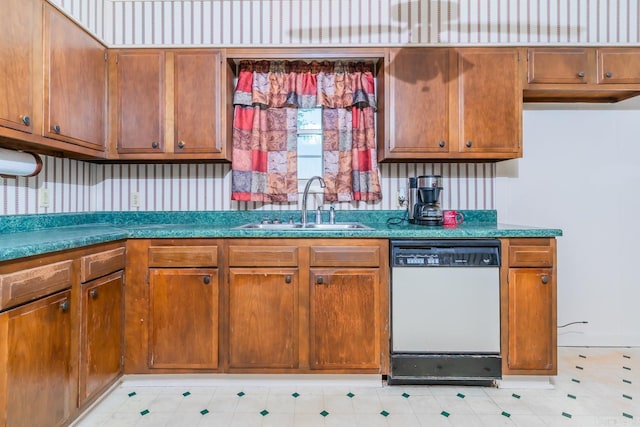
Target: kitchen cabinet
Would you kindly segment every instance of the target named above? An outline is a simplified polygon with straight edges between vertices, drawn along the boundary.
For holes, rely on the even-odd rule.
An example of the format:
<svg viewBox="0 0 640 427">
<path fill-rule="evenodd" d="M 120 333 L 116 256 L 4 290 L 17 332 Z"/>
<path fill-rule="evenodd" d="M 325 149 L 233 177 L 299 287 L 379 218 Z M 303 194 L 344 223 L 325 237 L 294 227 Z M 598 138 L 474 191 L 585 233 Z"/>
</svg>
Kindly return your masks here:
<svg viewBox="0 0 640 427">
<path fill-rule="evenodd" d="M 127 241 L 127 282 L 125 300 L 125 373 L 169 373 L 215 371 L 219 368 L 218 344 L 219 340 L 219 241 L 212 239 L 163 239 L 159 240 L 131 239 Z"/>
<path fill-rule="evenodd" d="M 503 257 L 501 302 L 503 367 L 503 374 L 532 375 L 557 375 L 557 367 L 556 266 L 556 239 L 536 238 L 515 238 L 502 240 Z"/>
<path fill-rule="evenodd" d="M 221 89 L 225 74 L 221 65 L 221 51 L 209 49 L 124 49 L 115 52 L 111 69 L 113 88 L 111 95 L 117 101 L 113 103 L 112 116 L 117 123 L 111 156 L 121 159 L 149 160 L 194 159 L 229 160 L 231 155 L 228 140 L 224 137 L 225 121 L 220 117 L 226 95 Z"/>
<path fill-rule="evenodd" d="M 44 16 L 45 64 L 44 101 L 45 108 L 44 129 L 44 137 L 58 139 L 100 151 L 105 151 L 106 141 L 107 97 L 107 48 L 52 6 L 46 4 Z"/>
<path fill-rule="evenodd" d="M 79 385 L 78 407 L 82 407 L 100 396 L 122 373 L 124 312 L 124 280 L 125 250 L 123 245 L 119 244 L 115 247 L 83 256 L 80 260 L 80 312 L 80 328 Z"/>
<path fill-rule="evenodd" d="M 522 157 L 522 109 L 520 71 L 520 48 L 391 48 L 389 54 L 389 62 L 386 75 L 388 91 L 385 95 L 385 116 L 384 144 L 379 144 L 378 155 L 380 160 L 390 161 L 444 159 L 506 159 Z"/>
<path fill-rule="evenodd" d="M 525 102 L 616 102 L 640 94 L 640 49 L 629 47 L 538 47 L 527 49 L 527 66 L 523 85 Z"/>
</svg>

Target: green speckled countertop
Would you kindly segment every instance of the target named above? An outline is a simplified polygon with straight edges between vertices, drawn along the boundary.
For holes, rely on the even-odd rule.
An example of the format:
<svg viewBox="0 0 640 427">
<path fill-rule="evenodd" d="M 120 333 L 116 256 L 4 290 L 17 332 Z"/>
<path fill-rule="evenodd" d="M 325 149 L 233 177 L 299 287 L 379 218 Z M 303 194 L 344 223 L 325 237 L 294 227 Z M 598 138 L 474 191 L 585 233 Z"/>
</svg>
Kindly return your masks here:
<svg viewBox="0 0 640 427">
<path fill-rule="evenodd" d="M 509 237 L 554 237 L 563 235 L 561 230 L 526 226 L 500 224 L 497 220 L 497 213 L 493 210 L 460 211 L 465 215 L 465 222 L 454 228 L 418 226 L 403 221 L 398 225 L 389 224 L 388 220 L 401 219 L 405 211 L 336 211 L 336 222 L 360 222 L 372 228 L 365 230 L 285 230 L 237 229 L 233 227 L 252 222 L 259 222 L 266 216 L 270 219 L 278 218 L 285 222 L 291 217 L 297 222 L 300 217 L 300 211 L 237 211 L 145 212 L 106 212 L 62 214 L 0 216 L 0 261 L 13 259 L 67 249 L 130 238 L 310 238 L 380 238 L 397 239 L 420 238 L 486 238 Z M 315 212 L 309 212 L 309 222 L 315 222 Z M 328 213 L 324 211 L 324 221 L 328 222 Z"/>
</svg>

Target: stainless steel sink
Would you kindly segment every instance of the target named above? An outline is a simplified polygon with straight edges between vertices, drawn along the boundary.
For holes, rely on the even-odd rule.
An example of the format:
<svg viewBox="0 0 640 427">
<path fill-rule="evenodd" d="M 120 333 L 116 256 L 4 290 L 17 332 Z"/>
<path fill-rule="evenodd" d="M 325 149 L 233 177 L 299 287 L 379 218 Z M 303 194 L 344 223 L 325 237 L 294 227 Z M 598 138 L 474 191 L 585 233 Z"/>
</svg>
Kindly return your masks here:
<svg viewBox="0 0 640 427">
<path fill-rule="evenodd" d="M 249 229 L 276 230 L 302 230 L 333 231 L 346 230 L 350 231 L 357 230 L 371 230 L 372 228 L 361 223 L 355 222 L 348 222 L 344 223 L 337 223 L 333 224 L 327 223 L 318 224 L 314 223 L 309 223 L 304 226 L 300 223 L 280 223 L 276 224 L 272 223 L 248 223 L 233 228 L 237 229 Z"/>
</svg>

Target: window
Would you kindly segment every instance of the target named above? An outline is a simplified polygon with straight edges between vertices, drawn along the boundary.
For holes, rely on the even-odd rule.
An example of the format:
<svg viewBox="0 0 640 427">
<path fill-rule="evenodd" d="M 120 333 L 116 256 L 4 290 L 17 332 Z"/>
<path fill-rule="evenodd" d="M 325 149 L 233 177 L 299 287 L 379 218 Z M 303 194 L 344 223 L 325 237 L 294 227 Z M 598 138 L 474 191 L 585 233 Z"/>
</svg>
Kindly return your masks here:
<svg viewBox="0 0 640 427">
<path fill-rule="evenodd" d="M 322 108 L 314 108 L 310 109 L 297 109 L 297 162 L 298 180 L 307 180 L 314 176 L 323 176 L 322 151 Z"/>
</svg>

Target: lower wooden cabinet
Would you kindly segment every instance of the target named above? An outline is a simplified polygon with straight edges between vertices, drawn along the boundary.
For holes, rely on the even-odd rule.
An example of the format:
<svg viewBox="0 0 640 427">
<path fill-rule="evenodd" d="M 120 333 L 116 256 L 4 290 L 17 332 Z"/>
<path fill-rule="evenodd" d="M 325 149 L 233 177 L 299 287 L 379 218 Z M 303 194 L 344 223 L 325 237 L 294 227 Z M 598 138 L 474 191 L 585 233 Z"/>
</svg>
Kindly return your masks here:
<svg viewBox="0 0 640 427">
<path fill-rule="evenodd" d="M 82 308 L 81 323 L 79 386 L 79 406 L 92 399 L 97 397 L 122 374 L 123 339 L 123 330 L 124 274 L 121 270 L 105 277 L 93 280 L 82 285 L 81 296 L 81 304 Z"/>
<path fill-rule="evenodd" d="M 34 427 L 63 425 L 70 415 L 73 404 L 73 384 L 71 360 L 71 337 L 72 325 L 71 290 L 65 290 L 0 314 L 0 424 L 8 426 Z"/>
<path fill-rule="evenodd" d="M 556 239 L 538 238 L 503 239 L 502 300 L 501 304 L 503 361 L 503 374 L 532 375 L 557 375 L 557 324 L 556 305 L 557 293 L 555 260 L 556 256 Z"/>
<path fill-rule="evenodd" d="M 378 268 L 360 269 L 318 269 L 312 268 L 310 276 L 310 368 L 315 369 L 376 369 L 380 367 L 380 284 Z"/>
<path fill-rule="evenodd" d="M 159 368 L 215 369 L 218 365 L 218 270 L 213 268 L 154 268 L 149 272 L 149 368 Z"/>
<path fill-rule="evenodd" d="M 296 368 L 298 364 L 298 315 L 299 283 L 297 269 L 259 268 L 230 268 L 228 294 L 229 326 L 228 330 L 229 340 L 228 350 L 229 368 Z"/>
</svg>

